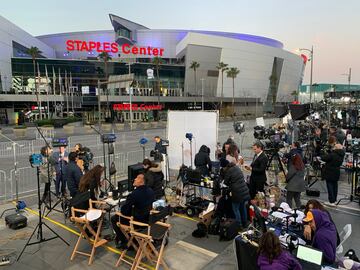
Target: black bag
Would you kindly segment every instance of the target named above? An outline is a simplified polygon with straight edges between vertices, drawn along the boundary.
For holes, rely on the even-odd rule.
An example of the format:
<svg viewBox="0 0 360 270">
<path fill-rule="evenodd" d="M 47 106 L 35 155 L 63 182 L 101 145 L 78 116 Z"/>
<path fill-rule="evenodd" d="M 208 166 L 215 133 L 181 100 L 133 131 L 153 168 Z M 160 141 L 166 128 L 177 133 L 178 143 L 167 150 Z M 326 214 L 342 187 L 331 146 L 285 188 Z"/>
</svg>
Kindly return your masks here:
<svg viewBox="0 0 360 270">
<path fill-rule="evenodd" d="M 18 229 L 23 228 L 27 226 L 27 218 L 24 216 L 18 213 L 14 213 L 16 214 L 13 214 L 5 216 L 5 222 L 8 227 L 15 230 Z"/>
<path fill-rule="evenodd" d="M 310 189 L 306 189 L 306 195 L 308 196 L 319 197 L 320 195 L 320 191 L 316 189 L 312 189 L 308 188 Z"/>
<path fill-rule="evenodd" d="M 213 218 L 213 219 L 209 225 L 208 230 L 208 234 L 213 235 L 219 235 L 219 231 L 221 219 L 220 217 L 217 217 Z"/>
<path fill-rule="evenodd" d="M 117 171 L 115 165 L 114 161 L 113 163 L 112 161 L 109 172 L 110 176 L 114 175 Z"/>
<path fill-rule="evenodd" d="M 192 236 L 196 238 L 202 238 L 207 236 L 208 232 L 207 226 L 202 222 L 200 222 L 197 224 L 197 228 L 194 232 L 193 230 Z"/>
<path fill-rule="evenodd" d="M 233 240 L 236 236 L 241 228 L 241 227 L 240 223 L 233 219 L 228 219 L 220 223 L 219 233 L 220 239 L 220 241 L 226 241 Z"/>
<path fill-rule="evenodd" d="M 359 259 L 356 254 L 354 250 L 353 249 L 350 249 L 345 253 L 344 257 L 347 257 L 352 260 L 356 262 L 359 262 Z"/>
</svg>

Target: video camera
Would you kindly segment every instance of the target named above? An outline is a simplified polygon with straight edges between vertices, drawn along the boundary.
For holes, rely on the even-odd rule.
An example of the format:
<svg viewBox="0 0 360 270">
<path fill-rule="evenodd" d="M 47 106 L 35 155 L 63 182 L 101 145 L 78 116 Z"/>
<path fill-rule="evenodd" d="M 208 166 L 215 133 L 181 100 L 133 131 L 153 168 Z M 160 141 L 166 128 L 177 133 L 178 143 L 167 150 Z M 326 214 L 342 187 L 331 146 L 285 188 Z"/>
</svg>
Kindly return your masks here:
<svg viewBox="0 0 360 270">
<path fill-rule="evenodd" d="M 278 151 L 279 149 L 284 147 L 285 145 L 284 140 L 285 142 L 285 135 L 277 132 L 275 129 L 270 128 L 266 129 L 265 127 L 261 126 L 255 126 L 254 129 L 254 138 L 258 140 L 263 144 L 264 148 L 265 151 L 274 150 Z"/>
<path fill-rule="evenodd" d="M 161 153 L 157 150 L 151 150 L 150 153 L 150 158 L 151 156 L 154 160 L 159 161 L 163 161 L 163 157 Z"/>
<path fill-rule="evenodd" d="M 88 147 L 82 147 L 78 150 L 77 154 L 79 159 L 83 160 L 84 164 L 84 168 L 86 171 L 89 167 L 90 163 L 92 163 L 94 155 Z"/>
</svg>

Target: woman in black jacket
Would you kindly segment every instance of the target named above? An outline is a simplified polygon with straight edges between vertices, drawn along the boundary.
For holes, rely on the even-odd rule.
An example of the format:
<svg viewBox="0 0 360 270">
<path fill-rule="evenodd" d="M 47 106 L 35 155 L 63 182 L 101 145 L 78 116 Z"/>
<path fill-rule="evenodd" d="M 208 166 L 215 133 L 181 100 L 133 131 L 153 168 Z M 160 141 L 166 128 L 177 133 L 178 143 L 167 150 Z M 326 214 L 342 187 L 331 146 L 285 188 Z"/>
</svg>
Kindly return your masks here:
<svg viewBox="0 0 360 270">
<path fill-rule="evenodd" d="M 145 177 L 145 185 L 151 188 L 154 192 L 155 196 L 155 200 L 159 200 L 160 199 L 164 196 L 164 192 L 163 185 L 164 176 L 162 172 L 161 166 L 160 164 L 151 162 L 149 159 L 144 159 L 143 164 L 143 166 L 145 170 L 144 179 Z"/>
<path fill-rule="evenodd" d="M 94 167 L 81 177 L 79 185 L 79 192 L 82 193 L 90 191 L 90 198 L 93 200 L 97 200 L 99 193 L 100 188 L 102 183 L 101 178 L 103 173 L 105 169 L 102 165 L 97 165 Z"/>
<path fill-rule="evenodd" d="M 329 206 L 336 206 L 337 197 L 338 189 L 338 182 L 340 175 L 340 166 L 342 165 L 345 154 L 342 144 L 336 144 L 333 151 L 331 153 L 321 156 L 322 161 L 326 162 L 323 169 L 322 173 L 322 177 L 326 182 L 328 192 Z"/>
<path fill-rule="evenodd" d="M 247 227 L 247 215 L 246 204 L 250 197 L 249 190 L 246 183 L 245 183 L 243 174 L 239 166 L 232 162 L 230 162 L 225 169 L 225 173 L 224 182 L 229 188 L 231 193 L 232 207 L 236 220 L 240 223 L 242 223 L 243 227 Z"/>
<path fill-rule="evenodd" d="M 208 176 L 210 171 L 211 171 L 212 166 L 209 154 L 210 154 L 210 150 L 206 145 L 202 145 L 200 148 L 199 152 L 195 155 L 195 158 L 194 163 L 196 167 L 200 172 L 202 176 Z"/>
</svg>

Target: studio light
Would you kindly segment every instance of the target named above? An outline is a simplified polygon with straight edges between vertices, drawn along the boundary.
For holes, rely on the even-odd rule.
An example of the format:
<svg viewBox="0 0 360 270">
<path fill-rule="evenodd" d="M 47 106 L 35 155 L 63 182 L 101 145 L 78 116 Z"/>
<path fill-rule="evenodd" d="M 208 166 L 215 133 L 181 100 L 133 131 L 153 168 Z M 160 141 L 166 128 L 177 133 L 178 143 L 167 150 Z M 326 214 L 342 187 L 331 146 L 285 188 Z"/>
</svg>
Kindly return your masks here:
<svg viewBox="0 0 360 270">
<path fill-rule="evenodd" d="M 193 134 L 191 133 L 186 133 L 185 136 L 189 141 L 192 141 L 193 137 Z"/>
<path fill-rule="evenodd" d="M 239 121 L 240 122 L 234 122 L 233 127 L 235 132 L 240 134 L 244 132 L 245 130 L 245 124 L 243 122 Z"/>
<path fill-rule="evenodd" d="M 140 146 L 141 145 L 145 145 L 148 141 L 149 140 L 145 138 L 141 138 L 139 141 Z"/>
</svg>

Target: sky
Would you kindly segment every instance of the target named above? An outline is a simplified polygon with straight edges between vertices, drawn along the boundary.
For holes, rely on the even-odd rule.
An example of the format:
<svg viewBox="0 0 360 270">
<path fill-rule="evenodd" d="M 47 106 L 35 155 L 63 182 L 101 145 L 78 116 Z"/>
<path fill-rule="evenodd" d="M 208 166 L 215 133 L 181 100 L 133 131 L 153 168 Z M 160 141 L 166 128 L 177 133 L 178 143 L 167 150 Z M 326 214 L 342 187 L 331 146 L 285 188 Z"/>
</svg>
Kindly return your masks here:
<svg viewBox="0 0 360 270">
<path fill-rule="evenodd" d="M 2 0 L 0 14 L 32 35 L 39 35 L 65 32 L 95 30 L 112 30 L 108 14 L 111 13 L 154 29 L 190 29 L 213 30 L 243 33 L 264 36 L 278 40 L 283 43 L 286 50 L 294 52 L 299 48 L 310 48 L 314 46 L 314 62 L 313 83 L 347 83 L 348 78 L 345 74 L 352 68 L 351 84 L 360 84 L 360 36 L 359 32 L 360 22 L 360 0 L 304 0 L 300 1 L 288 0 L 188 0 L 154 0 L 150 1 L 140 0 L 104 0 L 100 1 L 90 0 L 58 0 L 16 0 L 8 1 Z M 304 84 L 309 84 L 310 62 L 305 71 Z"/>
</svg>

